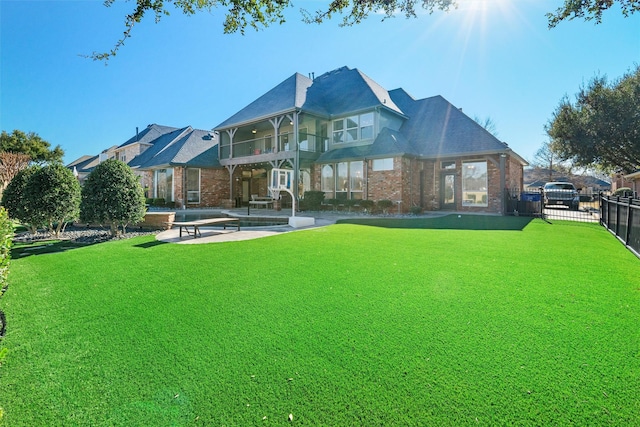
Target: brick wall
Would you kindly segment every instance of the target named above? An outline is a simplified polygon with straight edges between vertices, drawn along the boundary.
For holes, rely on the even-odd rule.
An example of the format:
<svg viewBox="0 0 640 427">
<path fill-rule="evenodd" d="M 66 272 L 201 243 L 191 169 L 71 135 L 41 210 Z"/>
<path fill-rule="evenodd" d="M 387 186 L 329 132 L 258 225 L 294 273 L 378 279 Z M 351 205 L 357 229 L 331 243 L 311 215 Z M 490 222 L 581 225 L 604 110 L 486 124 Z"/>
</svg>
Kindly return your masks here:
<svg viewBox="0 0 640 427">
<path fill-rule="evenodd" d="M 442 172 L 440 160 L 421 160 L 402 157 L 395 157 L 394 162 L 394 169 L 389 171 L 372 171 L 372 161 L 365 162 L 367 180 L 365 187 L 364 198 L 376 201 L 386 199 L 394 201 L 401 201 L 401 211 L 406 213 L 414 206 L 420 206 L 426 210 L 436 210 L 440 208 L 440 189 Z M 455 170 L 456 178 L 455 186 L 456 198 L 455 210 L 471 212 L 484 212 L 501 213 L 503 206 L 503 190 L 501 186 L 500 169 L 500 155 L 479 157 L 474 155 L 455 159 L 456 166 Z M 463 161 L 483 160 L 487 162 L 488 185 L 488 193 L 487 206 L 462 206 L 462 179 L 461 174 Z M 522 188 L 523 182 L 523 168 L 516 158 L 509 156 L 505 159 L 505 188 Z M 311 190 L 321 191 L 321 165 L 313 164 L 311 170 Z"/>
</svg>

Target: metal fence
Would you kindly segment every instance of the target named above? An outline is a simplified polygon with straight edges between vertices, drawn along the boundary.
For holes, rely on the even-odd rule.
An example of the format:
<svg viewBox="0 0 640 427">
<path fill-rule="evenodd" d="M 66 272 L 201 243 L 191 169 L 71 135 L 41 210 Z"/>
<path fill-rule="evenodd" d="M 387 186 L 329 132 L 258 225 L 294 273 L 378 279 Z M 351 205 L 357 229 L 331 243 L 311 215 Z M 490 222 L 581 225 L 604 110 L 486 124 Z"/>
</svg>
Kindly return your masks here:
<svg viewBox="0 0 640 427">
<path fill-rule="evenodd" d="M 546 220 L 567 220 L 585 222 L 600 222 L 600 203 L 601 197 L 599 193 L 587 194 L 580 194 L 578 206 L 553 205 L 544 203 L 544 193 L 541 189 L 537 189 L 522 191 L 518 189 L 505 190 L 505 211 L 507 215 L 526 216 L 530 216 L 542 218 Z"/>
<path fill-rule="evenodd" d="M 605 196 L 601 197 L 601 224 L 611 232 L 637 256 L 640 257 L 640 199 Z"/>
</svg>

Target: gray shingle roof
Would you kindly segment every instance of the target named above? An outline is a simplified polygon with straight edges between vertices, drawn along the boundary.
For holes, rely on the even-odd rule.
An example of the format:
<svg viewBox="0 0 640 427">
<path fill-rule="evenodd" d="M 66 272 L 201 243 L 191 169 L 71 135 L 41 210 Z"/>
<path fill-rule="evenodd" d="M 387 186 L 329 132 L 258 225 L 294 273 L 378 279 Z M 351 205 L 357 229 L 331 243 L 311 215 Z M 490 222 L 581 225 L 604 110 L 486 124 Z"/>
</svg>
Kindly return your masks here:
<svg viewBox="0 0 640 427">
<path fill-rule="evenodd" d="M 387 108 L 397 113 L 402 114 L 401 110 L 395 104 L 386 90 L 357 69 L 351 69 L 343 67 L 317 77 L 307 92 L 307 98 L 301 110 L 326 116 L 338 116 L 382 106 Z"/>
<path fill-rule="evenodd" d="M 217 129 L 232 127 L 295 109 L 327 117 L 339 116 L 380 106 L 402 115 L 402 112 L 394 103 L 387 91 L 359 70 L 343 67 L 323 74 L 313 80 L 297 73 L 287 79 L 214 128 Z"/>
<path fill-rule="evenodd" d="M 321 155 L 317 161 L 321 162 L 360 157 L 388 157 L 396 155 L 408 155 L 426 158 L 432 158 L 490 154 L 511 151 L 506 145 L 456 107 L 440 96 L 416 100 L 402 89 L 388 91 L 357 69 L 342 67 L 311 80 L 299 74 L 293 75 L 216 127 L 220 129 L 237 126 L 295 109 L 328 118 L 354 114 L 376 108 L 383 108 L 401 117 L 403 123 L 399 130 L 381 129 L 373 144 L 366 146 L 353 146 L 333 149 Z"/>
<path fill-rule="evenodd" d="M 128 165 L 141 169 L 151 169 L 164 166 L 181 166 L 204 167 L 212 168 L 221 166 L 218 160 L 217 147 L 217 143 L 209 131 L 194 129 L 187 127 L 163 135 L 151 142 L 152 146 L 132 160 Z"/>
<path fill-rule="evenodd" d="M 245 122 L 254 120 L 258 118 L 272 116 L 287 111 L 292 111 L 296 108 L 300 108 L 305 100 L 307 88 L 312 84 L 312 80 L 298 73 L 296 73 L 263 95 L 241 110 L 220 124 L 215 129 L 239 125 Z"/>
<path fill-rule="evenodd" d="M 137 143 L 144 144 L 150 144 L 161 136 L 174 132 L 178 130 L 178 128 L 153 124 L 149 124 L 146 128 L 139 132 L 124 143 L 117 147 L 120 148 L 125 147 L 125 146 Z"/>
<path fill-rule="evenodd" d="M 436 96 L 416 101 L 401 88 L 390 92 L 391 96 L 409 118 L 401 127 L 400 131 L 412 145 L 415 155 L 432 158 L 456 156 L 471 154 L 496 153 L 508 150 L 508 146 L 493 135 L 442 97 Z"/>
</svg>

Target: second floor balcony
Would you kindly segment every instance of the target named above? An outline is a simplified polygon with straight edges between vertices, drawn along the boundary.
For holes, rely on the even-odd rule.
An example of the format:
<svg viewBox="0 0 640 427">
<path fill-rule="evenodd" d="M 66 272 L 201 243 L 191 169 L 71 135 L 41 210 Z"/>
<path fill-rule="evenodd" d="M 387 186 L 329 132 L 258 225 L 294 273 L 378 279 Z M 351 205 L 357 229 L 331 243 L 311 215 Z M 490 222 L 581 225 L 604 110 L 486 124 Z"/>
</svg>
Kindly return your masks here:
<svg viewBox="0 0 640 427">
<path fill-rule="evenodd" d="M 233 159 L 260 156 L 265 159 L 294 157 L 297 147 L 302 155 L 316 157 L 321 153 L 328 149 L 328 139 L 309 134 L 303 134 L 299 135 L 299 141 L 296 143 L 293 132 L 279 134 L 277 138 L 270 136 L 256 138 L 247 140 L 235 141 L 230 145 L 222 145 L 220 148 L 220 160 L 224 161 L 229 159 Z"/>
</svg>

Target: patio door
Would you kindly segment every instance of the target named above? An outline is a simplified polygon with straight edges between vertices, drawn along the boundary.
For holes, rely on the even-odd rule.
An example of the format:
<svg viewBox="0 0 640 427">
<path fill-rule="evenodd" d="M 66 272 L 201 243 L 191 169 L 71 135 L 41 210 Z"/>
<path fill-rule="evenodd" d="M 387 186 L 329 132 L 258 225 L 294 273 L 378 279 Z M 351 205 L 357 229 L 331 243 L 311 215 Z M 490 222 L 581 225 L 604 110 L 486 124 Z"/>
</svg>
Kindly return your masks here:
<svg viewBox="0 0 640 427">
<path fill-rule="evenodd" d="M 456 176 L 455 172 L 446 172 L 441 175 L 440 196 L 440 203 L 441 209 L 446 210 L 455 210 L 456 206 Z"/>
</svg>

